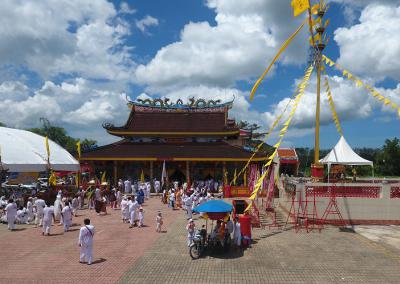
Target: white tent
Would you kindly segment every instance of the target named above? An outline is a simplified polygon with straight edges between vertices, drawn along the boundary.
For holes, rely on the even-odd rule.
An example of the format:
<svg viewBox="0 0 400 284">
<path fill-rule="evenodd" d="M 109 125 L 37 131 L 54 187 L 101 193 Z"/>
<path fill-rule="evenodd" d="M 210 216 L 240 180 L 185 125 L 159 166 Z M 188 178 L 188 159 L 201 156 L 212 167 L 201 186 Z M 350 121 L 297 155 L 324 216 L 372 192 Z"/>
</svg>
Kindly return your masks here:
<svg viewBox="0 0 400 284">
<path fill-rule="evenodd" d="M 357 154 L 353 151 L 346 141 L 342 135 L 340 140 L 330 152 L 327 156 L 320 160 L 320 163 L 324 164 L 328 164 L 329 167 L 331 164 L 354 165 L 368 165 L 373 166 L 373 162 L 368 160 L 364 159 Z"/>
<path fill-rule="evenodd" d="M 39 172 L 46 171 L 48 167 L 47 162 L 47 154 L 45 142 L 45 138 L 41 136 L 28 131 L 3 127 L 0 127 L 0 145 L 1 165 L 3 169 L 12 172 Z M 79 162 L 63 148 L 49 139 L 50 159 L 50 167 L 56 171 L 78 171 L 80 167 Z"/>
</svg>

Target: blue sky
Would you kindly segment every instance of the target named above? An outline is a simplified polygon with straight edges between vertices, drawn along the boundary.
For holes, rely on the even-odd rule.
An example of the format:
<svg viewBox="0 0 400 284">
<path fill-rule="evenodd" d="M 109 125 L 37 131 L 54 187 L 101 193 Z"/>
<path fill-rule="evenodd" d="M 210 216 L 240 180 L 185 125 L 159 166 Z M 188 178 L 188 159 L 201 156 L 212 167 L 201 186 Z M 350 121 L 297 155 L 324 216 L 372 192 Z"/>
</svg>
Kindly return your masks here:
<svg viewBox="0 0 400 284">
<path fill-rule="evenodd" d="M 105 120 L 122 126 L 129 114 L 125 98 L 150 97 L 188 98 L 192 96 L 228 100 L 235 96 L 235 103 L 231 113 L 232 117 L 258 123 L 266 130 L 281 112 L 306 68 L 308 35 L 306 29 L 299 34 L 260 87 L 253 102 L 248 101 L 249 92 L 254 82 L 271 60 L 284 40 L 297 28 L 306 15 L 293 18 L 290 1 L 256 0 L 227 0 L 113 1 L 99 0 L 21 1 L 6 0 L 3 5 L 1 21 L 3 40 L 0 46 L 0 101 L 0 121 L 10 126 L 25 128 L 39 126 L 39 117 L 47 117 L 53 124 L 64 126 L 72 136 L 94 138 L 102 145 L 116 140 L 103 130 L 101 125 Z M 352 1 L 331 0 L 327 17 L 331 20 L 327 31 L 331 38 L 325 54 L 376 88 L 383 95 L 400 105 L 400 61 L 400 0 L 356 0 Z M 353 147 L 380 147 L 386 138 L 400 137 L 399 117 L 393 109 L 384 106 L 364 90 L 355 86 L 353 82 L 343 79 L 341 73 L 328 68 L 329 81 L 345 137 Z M 287 146 L 313 146 L 315 77 L 313 77 L 283 143 Z M 339 138 L 331 118 L 326 98 L 322 105 L 321 147 L 331 148 Z M 271 144 L 277 139 L 274 134 L 267 142 Z"/>
</svg>

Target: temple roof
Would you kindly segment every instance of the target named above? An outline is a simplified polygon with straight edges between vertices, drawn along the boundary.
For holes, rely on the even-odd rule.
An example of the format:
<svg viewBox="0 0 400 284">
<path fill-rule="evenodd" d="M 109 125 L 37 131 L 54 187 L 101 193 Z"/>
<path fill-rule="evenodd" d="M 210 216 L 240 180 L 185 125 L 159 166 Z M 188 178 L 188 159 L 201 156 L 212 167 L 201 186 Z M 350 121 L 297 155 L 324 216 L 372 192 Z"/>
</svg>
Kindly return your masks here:
<svg viewBox="0 0 400 284">
<path fill-rule="evenodd" d="M 138 161 L 161 161 L 165 160 L 174 161 L 248 161 L 253 152 L 247 151 L 240 147 L 231 145 L 225 142 L 213 142 L 203 143 L 197 142 L 157 143 L 153 142 L 143 143 L 135 143 L 124 140 L 107 145 L 82 153 L 80 160 L 115 160 Z M 252 161 L 262 161 L 268 158 L 260 154 L 256 154 Z"/>
<path fill-rule="evenodd" d="M 121 127 L 116 127 L 111 124 L 102 124 L 109 134 L 124 137 L 132 136 L 135 137 L 173 137 L 186 136 L 209 137 L 238 137 L 239 133 L 238 128 L 233 120 L 228 119 L 228 110 L 230 109 L 232 102 L 217 105 L 218 101 L 213 101 L 197 100 L 185 105 L 179 100 L 174 104 L 165 104 L 160 100 L 146 100 L 139 103 L 130 101 L 131 113 L 125 125 Z"/>
</svg>

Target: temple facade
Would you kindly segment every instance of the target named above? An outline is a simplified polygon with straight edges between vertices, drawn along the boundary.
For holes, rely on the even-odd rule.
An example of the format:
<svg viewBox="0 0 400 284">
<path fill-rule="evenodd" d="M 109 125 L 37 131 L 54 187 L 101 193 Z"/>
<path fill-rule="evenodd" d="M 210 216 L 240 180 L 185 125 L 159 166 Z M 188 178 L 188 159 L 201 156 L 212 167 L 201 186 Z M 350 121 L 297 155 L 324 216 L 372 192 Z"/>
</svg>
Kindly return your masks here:
<svg viewBox="0 0 400 284">
<path fill-rule="evenodd" d="M 83 152 L 80 159 L 82 166 L 89 166 L 95 170 L 97 177 L 102 172 L 106 172 L 107 180 L 114 184 L 119 178 L 131 178 L 138 181 L 143 171 L 146 180 L 161 179 L 164 161 L 168 180 L 189 183 L 198 180 L 207 180 L 211 179 L 225 183 L 233 178 L 235 170 L 239 172 L 253 153 L 244 149 L 245 141 L 249 136 L 238 128 L 234 119 L 229 118 L 229 111 L 232 107 L 233 101 L 222 103 L 218 100 L 212 101 L 190 99 L 187 104 L 180 100 L 172 103 L 168 99 L 140 100 L 127 103 L 131 111 L 125 126 L 117 127 L 109 123 L 104 123 L 103 126 L 108 134 L 120 137 L 120 141 Z M 260 163 L 266 160 L 266 156 L 257 153 L 252 159 L 252 163 Z M 241 185 L 246 179 L 238 176 L 237 183 Z"/>
</svg>

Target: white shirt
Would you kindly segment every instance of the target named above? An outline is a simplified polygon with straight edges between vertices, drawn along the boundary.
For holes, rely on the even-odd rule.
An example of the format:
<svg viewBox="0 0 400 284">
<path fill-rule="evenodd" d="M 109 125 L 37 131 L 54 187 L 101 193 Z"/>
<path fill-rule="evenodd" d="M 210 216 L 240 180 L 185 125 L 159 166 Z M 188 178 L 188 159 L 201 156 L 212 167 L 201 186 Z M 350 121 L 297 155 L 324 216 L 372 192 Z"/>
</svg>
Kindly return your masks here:
<svg viewBox="0 0 400 284">
<path fill-rule="evenodd" d="M 87 246 L 92 245 L 93 241 L 94 233 L 95 233 L 95 229 L 93 225 L 87 225 L 80 228 L 78 243 L 79 244 L 82 246 Z"/>
<path fill-rule="evenodd" d="M 71 220 L 72 218 L 72 211 L 70 207 L 69 206 L 65 206 L 62 211 L 63 216 L 64 220 Z"/>
<path fill-rule="evenodd" d="M 14 216 L 15 218 L 17 215 L 17 211 L 18 209 L 16 203 L 12 202 L 14 203 L 9 203 L 5 208 L 5 209 L 7 212 L 7 216 L 10 217 Z"/>
<path fill-rule="evenodd" d="M 129 212 L 132 212 L 137 210 L 140 206 L 136 200 L 133 202 L 131 201 L 128 203 L 129 207 Z"/>
<path fill-rule="evenodd" d="M 127 210 L 129 202 L 128 204 L 128 201 L 125 199 L 124 198 L 121 202 L 121 210 L 123 211 Z"/>
<path fill-rule="evenodd" d="M 43 210 L 46 205 L 44 200 L 42 199 L 38 199 L 35 201 L 35 205 L 37 209 L 38 214 L 39 213 L 43 213 Z"/>
<path fill-rule="evenodd" d="M 43 216 L 43 221 L 51 221 L 52 219 L 52 217 L 54 213 L 54 208 L 52 207 L 45 207 L 43 210 L 44 218 Z"/>
<path fill-rule="evenodd" d="M 28 201 L 27 204 L 27 209 L 29 213 L 32 213 L 33 211 L 33 205 L 31 201 Z"/>
</svg>

